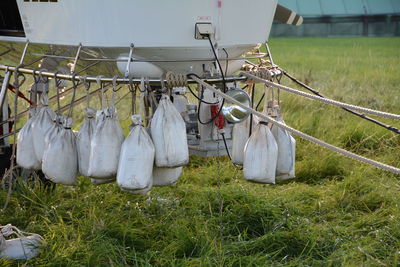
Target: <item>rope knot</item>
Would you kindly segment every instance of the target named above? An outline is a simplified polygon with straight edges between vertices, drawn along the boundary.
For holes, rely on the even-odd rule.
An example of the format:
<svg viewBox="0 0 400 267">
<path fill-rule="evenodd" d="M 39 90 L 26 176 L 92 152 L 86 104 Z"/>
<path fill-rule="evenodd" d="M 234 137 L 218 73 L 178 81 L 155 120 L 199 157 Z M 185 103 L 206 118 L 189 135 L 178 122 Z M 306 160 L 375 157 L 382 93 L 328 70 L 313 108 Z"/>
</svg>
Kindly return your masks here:
<svg viewBox="0 0 400 267">
<path fill-rule="evenodd" d="M 170 71 L 169 70 L 166 74 L 166 77 L 167 85 L 169 88 L 180 87 L 185 87 L 188 85 L 186 75 L 172 72 Z"/>
</svg>

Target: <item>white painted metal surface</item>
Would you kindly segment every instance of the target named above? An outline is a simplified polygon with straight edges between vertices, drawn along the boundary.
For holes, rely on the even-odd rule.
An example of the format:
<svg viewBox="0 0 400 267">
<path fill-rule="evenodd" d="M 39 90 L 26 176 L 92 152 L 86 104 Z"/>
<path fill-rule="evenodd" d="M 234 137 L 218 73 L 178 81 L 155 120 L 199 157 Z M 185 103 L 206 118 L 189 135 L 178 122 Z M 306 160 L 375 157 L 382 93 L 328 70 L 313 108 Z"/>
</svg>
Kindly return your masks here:
<svg viewBox="0 0 400 267">
<path fill-rule="evenodd" d="M 99 48 L 103 56 L 116 58 L 128 56 L 130 44 L 134 44 L 133 58 L 144 60 L 177 60 L 190 58 L 201 59 L 214 58 L 208 40 L 195 40 L 195 24 L 199 22 L 211 22 L 216 31 L 212 41 L 217 44 L 218 53 L 223 60 L 225 55 L 222 49 L 226 50 L 230 57 L 237 57 L 248 51 L 258 44 L 263 42 L 268 38 L 277 4 L 277 0 L 203 0 L 85 0 L 78 1 L 68 0 L 58 0 L 58 2 L 37 2 L 17 0 L 18 5 L 27 39 L 32 43 L 73 46 L 77 46 L 81 43 L 84 47 Z M 181 72 L 193 72 L 200 73 L 209 62 L 196 61 L 180 63 L 172 62 L 162 63 L 158 62 L 153 64 L 165 71 L 170 70 Z M 240 62 L 232 61 L 229 65 L 229 73 L 235 72 L 241 66 Z M 135 75 L 147 73 L 140 69 Z M 126 65 L 120 64 L 119 68 L 126 69 Z"/>
</svg>

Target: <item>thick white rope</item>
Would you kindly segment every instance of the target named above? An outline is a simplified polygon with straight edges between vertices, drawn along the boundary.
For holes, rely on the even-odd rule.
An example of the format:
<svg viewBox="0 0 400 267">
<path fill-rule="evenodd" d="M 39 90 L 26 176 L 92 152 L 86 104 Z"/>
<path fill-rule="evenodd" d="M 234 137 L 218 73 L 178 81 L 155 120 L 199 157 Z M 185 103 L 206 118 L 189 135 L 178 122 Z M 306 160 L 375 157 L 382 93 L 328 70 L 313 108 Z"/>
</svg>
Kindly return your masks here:
<svg viewBox="0 0 400 267">
<path fill-rule="evenodd" d="M 291 133 L 304 139 L 317 144 L 321 146 L 329 149 L 346 156 L 354 159 L 374 166 L 385 170 L 395 174 L 400 175 L 400 169 L 368 158 L 361 156 L 330 144 L 311 136 L 304 133 L 291 127 L 277 121 L 272 118 L 253 109 L 243 104 L 219 90 L 206 83 L 200 79 L 196 77 L 192 76 L 191 78 L 201 85 L 212 91 L 220 96 L 226 100 L 239 106 L 257 116 L 286 130 Z"/>
<path fill-rule="evenodd" d="M 252 81 L 263 83 L 269 86 L 281 89 L 285 91 L 299 95 L 305 97 L 318 101 L 328 104 L 357 111 L 392 119 L 400 120 L 400 115 L 381 111 L 374 110 L 358 106 L 337 101 L 328 98 L 324 98 L 301 91 L 285 86 L 266 80 L 266 79 L 255 76 L 254 73 L 241 72 L 241 75 L 248 77 Z M 262 76 L 265 76 L 264 72 Z"/>
</svg>

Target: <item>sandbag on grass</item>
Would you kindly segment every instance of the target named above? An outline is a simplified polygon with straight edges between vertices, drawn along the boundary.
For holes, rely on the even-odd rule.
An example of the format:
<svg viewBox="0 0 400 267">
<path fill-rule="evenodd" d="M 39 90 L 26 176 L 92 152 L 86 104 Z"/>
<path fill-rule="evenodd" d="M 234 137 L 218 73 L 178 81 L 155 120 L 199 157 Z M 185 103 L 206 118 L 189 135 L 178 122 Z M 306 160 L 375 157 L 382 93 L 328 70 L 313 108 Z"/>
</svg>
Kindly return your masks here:
<svg viewBox="0 0 400 267">
<path fill-rule="evenodd" d="M 152 184 L 152 177 L 155 153 L 154 144 L 146 130 L 142 125 L 141 115 L 133 115 L 132 120 L 135 126 L 132 129 L 129 135 L 122 144 L 119 165 L 118 167 L 117 182 L 122 189 L 127 190 L 132 193 L 137 193 L 142 194 L 150 190 Z"/>
<path fill-rule="evenodd" d="M 262 183 L 269 183 L 274 184 L 275 180 L 278 152 L 278 146 L 268 126 L 261 122 L 257 126 L 247 142 L 245 147 L 243 169 L 245 178 L 250 181 Z"/>
</svg>

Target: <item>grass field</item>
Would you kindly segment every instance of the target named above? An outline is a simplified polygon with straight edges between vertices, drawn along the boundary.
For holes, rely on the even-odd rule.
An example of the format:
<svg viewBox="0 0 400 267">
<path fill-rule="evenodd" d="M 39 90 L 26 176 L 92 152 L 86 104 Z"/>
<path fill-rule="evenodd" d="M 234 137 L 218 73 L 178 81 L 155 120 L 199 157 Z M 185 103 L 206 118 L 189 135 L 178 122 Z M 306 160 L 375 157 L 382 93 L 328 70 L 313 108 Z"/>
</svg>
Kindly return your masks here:
<svg viewBox="0 0 400 267">
<path fill-rule="evenodd" d="M 58 186 L 54 193 L 46 193 L 38 187 L 32 189 L 24 185 L 18 186 L 5 213 L 0 214 L 0 224 L 11 223 L 27 231 L 41 234 L 47 243 L 40 256 L 29 262 L 12 262 L 0 260 L 0 266 L 258 266 L 400 266 L 400 186 L 399 177 L 349 159 L 301 140 L 297 139 L 297 178 L 274 186 L 255 184 L 244 181 L 241 172 L 234 169 L 226 158 L 192 158 L 176 187 L 154 188 L 148 196 L 137 196 L 124 193 L 114 184 L 96 187 L 90 185 L 87 179 L 81 178 L 78 187 Z M 270 39 L 270 45 L 276 63 L 328 96 L 338 100 L 400 114 L 400 38 L 308 39 Z M 319 138 L 354 152 L 400 167 L 400 137 L 337 108 L 282 93 L 282 107 L 287 124 Z M 6 193 L 0 190 L 0 204 L 5 201 Z M 399 122 L 385 121 L 399 127 Z M 284 84 L 293 85 L 287 80 L 282 80 Z"/>
</svg>

